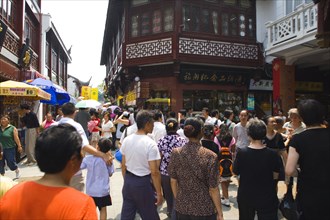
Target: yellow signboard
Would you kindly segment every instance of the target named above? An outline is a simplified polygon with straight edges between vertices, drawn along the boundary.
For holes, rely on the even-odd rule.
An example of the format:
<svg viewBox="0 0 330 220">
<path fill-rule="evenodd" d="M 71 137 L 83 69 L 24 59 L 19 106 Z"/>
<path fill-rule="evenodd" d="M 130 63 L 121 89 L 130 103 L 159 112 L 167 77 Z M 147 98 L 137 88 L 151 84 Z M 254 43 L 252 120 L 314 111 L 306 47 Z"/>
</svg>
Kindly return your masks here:
<svg viewBox="0 0 330 220">
<path fill-rule="evenodd" d="M 91 90 L 92 88 L 88 86 L 82 86 L 81 89 L 81 96 L 83 96 L 85 100 L 87 100 L 91 99 Z"/>
<path fill-rule="evenodd" d="M 92 88 L 91 91 L 91 99 L 98 101 L 98 88 Z"/>
</svg>

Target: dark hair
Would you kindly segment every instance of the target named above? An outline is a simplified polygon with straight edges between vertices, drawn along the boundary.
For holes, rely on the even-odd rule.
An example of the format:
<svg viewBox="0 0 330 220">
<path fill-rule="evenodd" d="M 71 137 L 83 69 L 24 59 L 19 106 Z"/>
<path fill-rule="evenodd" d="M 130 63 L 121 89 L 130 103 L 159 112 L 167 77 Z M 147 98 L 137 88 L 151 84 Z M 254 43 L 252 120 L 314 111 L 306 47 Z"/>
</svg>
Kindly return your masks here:
<svg viewBox="0 0 330 220">
<path fill-rule="evenodd" d="M 162 118 L 162 112 L 159 110 L 154 110 L 154 117 L 153 117 L 155 121 L 157 121 Z"/>
<path fill-rule="evenodd" d="M 209 109 L 206 107 L 202 108 L 202 111 L 206 111 L 204 112 L 209 113 Z"/>
<path fill-rule="evenodd" d="M 184 116 L 186 116 L 186 109 L 181 109 L 179 112 Z"/>
<path fill-rule="evenodd" d="M 62 111 L 64 116 L 71 115 L 75 113 L 76 109 L 74 104 L 69 102 L 68 102 L 62 105 Z"/>
<path fill-rule="evenodd" d="M 266 126 L 264 122 L 256 118 L 251 118 L 248 122 L 246 127 L 247 131 L 247 135 L 251 137 L 254 140 L 262 140 L 265 138 L 266 134 Z"/>
<path fill-rule="evenodd" d="M 165 124 L 167 134 L 175 134 L 178 128 L 178 121 L 174 118 L 168 118 L 166 121 L 166 126 Z"/>
<path fill-rule="evenodd" d="M 3 117 L 8 119 L 9 122 L 10 120 L 10 116 L 7 114 L 3 114 L 5 115 L 1 115 L 0 119 L 3 118 Z"/>
<path fill-rule="evenodd" d="M 325 119 L 325 111 L 324 107 L 319 101 L 312 99 L 307 99 L 299 102 L 298 106 L 298 110 L 299 114 L 303 121 L 307 126 L 316 125 L 322 125 Z"/>
<path fill-rule="evenodd" d="M 184 129 L 184 135 L 189 138 L 192 137 L 198 137 L 202 130 L 204 123 L 200 118 L 194 117 L 190 117 L 185 120 Z"/>
<path fill-rule="evenodd" d="M 263 123 L 264 122 L 267 127 L 268 123 L 268 122 L 270 118 L 274 118 L 275 117 L 271 115 L 267 115 L 263 117 L 262 118 Z"/>
<path fill-rule="evenodd" d="M 90 116 L 92 116 L 99 117 L 99 113 L 96 111 L 90 111 Z"/>
<path fill-rule="evenodd" d="M 20 107 L 21 109 L 30 110 L 30 106 L 28 104 L 24 103 L 20 105 Z"/>
<path fill-rule="evenodd" d="M 213 109 L 211 112 L 211 117 L 217 117 L 215 116 L 219 114 L 219 111 L 216 109 Z"/>
<path fill-rule="evenodd" d="M 232 140 L 232 135 L 230 134 L 229 127 L 225 124 L 221 124 L 219 128 L 220 128 L 220 132 L 217 137 L 219 142 L 221 146 L 229 147 L 229 145 Z"/>
<path fill-rule="evenodd" d="M 282 125 L 283 127 L 284 121 L 284 120 L 282 116 L 274 116 L 275 120 L 278 125 Z"/>
<path fill-rule="evenodd" d="M 42 132 L 38 137 L 36 141 L 35 154 L 38 166 L 42 172 L 49 173 L 53 174 L 61 172 L 65 167 L 73 155 L 77 155 L 78 158 L 81 159 L 81 155 L 82 139 L 80 135 L 74 127 L 68 124 L 61 124 L 57 126 L 52 126 Z"/>
<path fill-rule="evenodd" d="M 150 111 L 144 110 L 140 110 L 142 111 L 139 111 L 136 117 L 136 121 L 137 127 L 138 129 L 142 129 L 146 127 L 145 126 L 148 122 L 152 122 L 153 120 L 153 115 Z"/>
<path fill-rule="evenodd" d="M 214 125 L 206 124 L 208 125 L 204 125 L 203 134 L 205 137 L 209 138 L 213 136 L 214 134 Z"/>
<path fill-rule="evenodd" d="M 224 116 L 226 119 L 230 119 L 229 118 L 233 113 L 234 112 L 230 109 L 226 109 L 224 112 Z"/>
<path fill-rule="evenodd" d="M 174 111 L 170 111 L 169 113 L 169 117 L 174 118 L 176 117 L 176 113 Z"/>
<path fill-rule="evenodd" d="M 98 146 L 101 152 L 106 153 L 111 149 L 112 145 L 112 141 L 110 139 L 106 138 L 100 138 L 98 142 Z"/>
<path fill-rule="evenodd" d="M 195 115 L 195 117 L 203 121 L 203 123 L 205 123 L 205 119 L 206 120 L 204 116 L 199 114 Z"/>
</svg>

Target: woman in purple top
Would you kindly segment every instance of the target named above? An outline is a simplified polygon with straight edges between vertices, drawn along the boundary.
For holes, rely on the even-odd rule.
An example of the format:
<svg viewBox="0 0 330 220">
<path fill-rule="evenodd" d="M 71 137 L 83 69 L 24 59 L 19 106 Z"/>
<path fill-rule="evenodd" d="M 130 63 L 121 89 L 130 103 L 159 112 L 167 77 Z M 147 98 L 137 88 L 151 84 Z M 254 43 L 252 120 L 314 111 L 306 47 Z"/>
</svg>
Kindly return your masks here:
<svg viewBox="0 0 330 220">
<path fill-rule="evenodd" d="M 160 167 L 161 177 L 161 182 L 165 199 L 167 204 L 167 214 L 170 218 L 173 208 L 173 195 L 172 190 L 170 184 L 170 178 L 167 170 L 171 155 L 173 149 L 179 147 L 180 147 L 186 144 L 186 139 L 177 134 L 176 132 L 178 129 L 178 124 L 177 120 L 173 118 L 169 118 L 166 122 L 166 130 L 167 134 L 158 141 L 158 147 L 162 158 L 161 159 Z"/>
</svg>

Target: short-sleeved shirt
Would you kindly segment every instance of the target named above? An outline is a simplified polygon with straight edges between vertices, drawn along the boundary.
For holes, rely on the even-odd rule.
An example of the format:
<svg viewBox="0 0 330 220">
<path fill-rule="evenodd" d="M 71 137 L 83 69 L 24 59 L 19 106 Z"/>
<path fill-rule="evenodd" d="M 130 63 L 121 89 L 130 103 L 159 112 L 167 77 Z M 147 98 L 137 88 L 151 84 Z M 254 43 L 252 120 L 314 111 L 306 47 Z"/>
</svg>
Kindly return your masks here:
<svg viewBox="0 0 330 220">
<path fill-rule="evenodd" d="M 54 187 L 42 185 L 31 181 L 27 181 L 16 185 L 7 192 L 0 200 L 0 219 L 55 219 L 90 220 L 98 220 L 97 216 L 95 203 L 91 197 L 76 190 L 70 187 Z M 31 203 L 33 203 L 33 207 L 31 207 Z"/>
<path fill-rule="evenodd" d="M 21 120 L 28 129 L 35 128 L 36 128 L 40 127 L 40 125 L 37 117 L 35 113 L 31 111 L 29 113 L 25 113 L 27 114 L 21 118 Z"/>
<path fill-rule="evenodd" d="M 207 148 L 208 149 L 217 154 L 219 160 L 220 156 L 220 153 L 218 145 L 212 140 L 202 139 L 201 142 L 203 147 Z"/>
<path fill-rule="evenodd" d="M 281 134 L 277 132 L 276 132 L 274 136 L 270 139 L 268 139 L 267 135 L 264 140 L 266 146 L 271 149 L 278 151 L 281 151 L 286 150 L 286 147 L 285 147 L 283 138 Z"/>
<path fill-rule="evenodd" d="M 142 135 L 134 133 L 126 137 L 123 141 L 120 151 L 125 157 L 126 161 L 126 169 L 130 172 L 137 176 L 145 176 L 151 173 L 148 161 L 160 160 L 161 159 L 157 144 L 154 140 L 146 135 Z"/>
<path fill-rule="evenodd" d="M 241 148 L 249 146 L 250 142 L 247 133 L 246 125 L 245 127 L 240 124 L 242 123 L 239 123 L 235 125 L 233 129 L 233 134 L 231 135 L 235 138 L 236 142 L 236 146 L 237 148 Z"/>
<path fill-rule="evenodd" d="M 209 193 L 209 189 L 218 187 L 220 181 L 218 158 L 216 154 L 208 149 L 202 147 L 200 143 L 189 142 L 181 148 L 178 148 L 172 152 L 171 158 L 168 169 L 168 172 L 171 178 L 176 179 L 178 183 L 178 192 L 176 200 L 175 210 L 181 214 L 200 216 L 207 216 L 215 214 L 216 210 Z"/>
<path fill-rule="evenodd" d="M 87 194 L 93 197 L 102 197 L 106 196 L 110 194 L 110 185 L 109 175 L 113 174 L 114 172 L 114 168 L 113 164 L 111 165 L 107 165 L 103 159 L 92 155 L 87 155 L 83 160 L 81 165 L 81 169 L 86 169 L 87 167 L 86 188 L 86 194 Z"/>
<path fill-rule="evenodd" d="M 297 197 L 304 206 L 314 207 L 320 204 L 314 201 L 322 201 L 323 204 L 330 204 L 330 190 L 329 186 L 330 180 L 330 174 L 329 170 L 330 164 L 330 133 L 329 129 L 319 128 L 316 129 L 308 129 L 298 134 L 294 135 L 290 141 L 289 146 L 294 148 L 299 155 L 298 163 L 301 171 L 299 174 L 297 187 L 299 188 Z"/>
<path fill-rule="evenodd" d="M 101 123 L 100 125 L 101 120 L 98 118 L 94 119 L 91 120 L 94 121 L 96 125 L 95 126 L 92 131 L 93 132 L 98 132 L 100 131 L 96 128 L 99 127 L 100 127 Z"/>
<path fill-rule="evenodd" d="M 169 162 L 170 162 L 171 155 L 174 148 L 181 147 L 187 143 L 186 139 L 182 137 L 177 134 L 169 134 L 171 135 L 167 135 L 160 139 L 157 144 L 162 157 L 160 165 L 160 171 L 162 175 L 164 175 L 168 176 L 168 170 L 167 172 Z"/>
<path fill-rule="evenodd" d="M 59 121 L 54 123 L 53 122 L 52 126 L 56 126 L 60 124 L 69 124 L 74 127 L 81 136 L 82 140 L 82 149 L 85 146 L 89 145 L 89 141 L 88 140 L 85 132 L 81 124 L 75 121 L 72 118 L 64 117 Z"/>
<path fill-rule="evenodd" d="M 88 127 L 87 127 L 89 120 L 90 122 L 91 117 L 89 113 L 85 110 L 80 109 L 76 114 L 74 120 L 80 124 L 83 128 L 86 133 L 88 132 Z"/>
<path fill-rule="evenodd" d="M 114 126 L 113 124 L 109 119 L 105 124 L 105 121 L 102 122 L 102 127 L 103 137 L 108 138 L 112 138 L 112 133 L 110 132 L 111 128 L 115 127 Z"/>
<path fill-rule="evenodd" d="M 249 147 L 245 147 L 240 149 L 237 153 L 236 158 L 234 161 L 234 165 L 233 170 L 236 175 L 240 175 L 240 182 L 238 190 L 238 194 L 237 198 L 238 202 L 242 201 L 246 204 L 247 203 L 253 207 L 258 208 L 264 208 L 277 207 L 278 201 L 276 189 L 276 184 L 278 183 L 274 180 L 273 173 L 275 172 L 280 173 L 281 163 L 280 158 L 276 152 L 266 147 L 261 149 L 254 149 Z"/>
<path fill-rule="evenodd" d="M 156 121 L 158 122 L 154 122 L 154 127 L 151 135 L 153 139 L 157 142 L 159 141 L 159 139 L 163 137 L 167 134 L 166 131 L 165 125 L 163 123 Z"/>
</svg>

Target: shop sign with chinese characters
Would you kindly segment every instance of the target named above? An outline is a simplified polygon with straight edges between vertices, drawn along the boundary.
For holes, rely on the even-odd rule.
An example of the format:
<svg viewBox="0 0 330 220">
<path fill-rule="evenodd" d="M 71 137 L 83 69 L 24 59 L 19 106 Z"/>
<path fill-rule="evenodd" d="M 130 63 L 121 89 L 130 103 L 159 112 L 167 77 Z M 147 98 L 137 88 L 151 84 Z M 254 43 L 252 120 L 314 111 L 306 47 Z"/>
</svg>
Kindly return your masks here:
<svg viewBox="0 0 330 220">
<path fill-rule="evenodd" d="M 32 89 L 22 88 L 1 88 L 1 93 L 2 95 L 15 96 L 35 96 L 36 94 L 36 90 Z"/>
<path fill-rule="evenodd" d="M 242 73 L 221 72 L 213 71 L 205 70 L 207 71 L 199 70 L 182 70 L 180 74 L 180 81 L 186 83 L 190 82 L 197 83 L 205 83 L 220 84 L 224 84 L 240 86 L 245 85 L 245 78 Z"/>
<path fill-rule="evenodd" d="M 252 90 L 257 90 L 272 91 L 273 89 L 273 81 L 271 80 L 257 80 L 251 79 L 250 82 L 249 89 Z"/>
<path fill-rule="evenodd" d="M 322 92 L 323 90 L 323 83 L 321 82 L 309 82 L 301 81 L 297 81 L 296 84 L 296 91 L 300 91 L 313 92 Z"/>
</svg>

